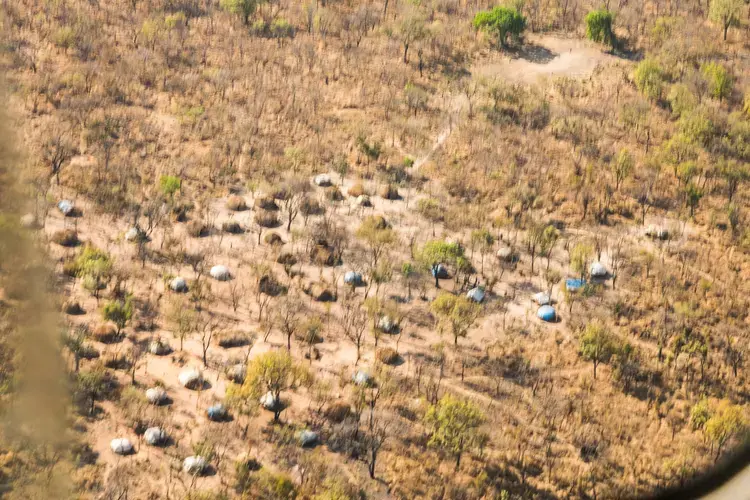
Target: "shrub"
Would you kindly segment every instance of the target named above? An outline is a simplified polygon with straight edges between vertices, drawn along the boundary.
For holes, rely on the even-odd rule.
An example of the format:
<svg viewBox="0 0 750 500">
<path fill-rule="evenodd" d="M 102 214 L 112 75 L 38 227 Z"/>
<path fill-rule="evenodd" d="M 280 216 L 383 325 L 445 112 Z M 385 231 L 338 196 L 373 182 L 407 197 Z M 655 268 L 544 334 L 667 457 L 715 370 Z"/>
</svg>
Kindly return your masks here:
<svg viewBox="0 0 750 500">
<path fill-rule="evenodd" d="M 498 6 L 489 11 L 483 11 L 476 14 L 473 21 L 473 28 L 487 32 L 493 35 L 497 38 L 498 46 L 505 47 L 509 34 L 516 42 L 526 27 L 526 20 L 515 8 Z"/>
<path fill-rule="evenodd" d="M 72 315 L 77 315 L 84 314 L 84 311 L 81 306 L 77 301 L 66 301 L 63 305 L 62 310 L 65 314 Z"/>
<path fill-rule="evenodd" d="M 254 202 L 254 208 L 259 209 L 270 211 L 274 211 L 279 210 L 279 208 L 275 201 L 274 197 L 270 196 L 257 196 Z"/>
<path fill-rule="evenodd" d="M 326 200 L 333 201 L 339 201 L 343 200 L 343 196 L 340 190 L 337 186 L 329 186 L 324 189 L 324 196 Z"/>
<path fill-rule="evenodd" d="M 268 228 L 277 227 L 279 224 L 279 219 L 277 213 L 273 211 L 265 210 L 257 210 L 255 216 L 255 221 L 259 226 Z"/>
<path fill-rule="evenodd" d="M 351 414 L 351 410 L 350 405 L 342 401 L 338 401 L 332 403 L 328 408 L 325 413 L 327 419 L 334 423 L 341 423 Z"/>
<path fill-rule="evenodd" d="M 265 243 L 269 244 L 270 245 L 283 245 L 284 243 L 281 237 L 281 236 L 274 232 L 269 232 L 265 235 L 264 239 Z"/>
<path fill-rule="evenodd" d="M 58 47 L 64 49 L 69 49 L 75 45 L 78 37 L 75 31 L 72 27 L 68 26 L 63 26 L 56 31 L 53 35 L 52 39 L 54 44 Z"/>
<path fill-rule="evenodd" d="M 52 235 L 51 240 L 56 243 L 64 247 L 72 247 L 77 246 L 80 242 L 76 231 L 72 229 L 66 229 L 57 231 Z"/>
<path fill-rule="evenodd" d="M 173 198 L 175 193 L 181 188 L 181 181 L 178 177 L 170 175 L 162 175 L 159 182 L 162 193 L 169 198 Z"/>
<path fill-rule="evenodd" d="M 617 41 L 613 30 L 614 16 L 611 12 L 605 9 L 590 11 L 585 17 L 586 31 L 586 35 L 590 40 L 613 47 Z"/>
<path fill-rule="evenodd" d="M 378 191 L 378 195 L 384 199 L 395 200 L 399 199 L 399 195 L 397 187 L 391 184 L 386 184 L 388 185 L 381 186 Z"/>
<path fill-rule="evenodd" d="M 113 325 L 109 324 L 103 324 L 98 326 L 92 331 L 92 335 L 95 340 L 104 343 L 113 343 L 118 341 L 122 338 L 119 334 L 117 330 Z"/>
<path fill-rule="evenodd" d="M 636 86 L 641 93 L 648 98 L 654 101 L 658 101 L 662 96 L 664 81 L 664 75 L 662 70 L 658 63 L 652 59 L 645 59 L 638 64 L 634 74 L 634 79 Z"/>
<path fill-rule="evenodd" d="M 222 225 L 222 230 L 227 233 L 234 234 L 239 234 L 243 232 L 241 225 L 236 221 L 225 221 Z"/>
<path fill-rule="evenodd" d="M 248 333 L 240 331 L 232 331 L 218 334 L 217 342 L 220 347 L 225 348 L 241 347 L 249 344 L 251 340 L 251 337 Z"/>
<path fill-rule="evenodd" d="M 202 221 L 198 220 L 192 220 L 187 222 L 186 227 L 186 231 L 189 236 L 194 237 L 202 237 L 206 235 L 207 231 L 206 225 Z"/>
<path fill-rule="evenodd" d="M 358 197 L 365 194 L 365 190 L 363 185 L 361 183 L 357 183 L 353 185 L 348 189 L 347 194 L 351 197 Z"/>
<path fill-rule="evenodd" d="M 247 209 L 246 201 L 240 196 L 236 195 L 232 195 L 227 199 L 226 206 L 229 210 L 236 211 L 243 211 Z"/>
<path fill-rule="evenodd" d="M 389 347 L 378 349 L 376 356 L 378 360 L 384 364 L 389 365 L 395 364 L 400 360 L 400 356 L 396 350 Z"/>
<path fill-rule="evenodd" d="M 701 66 L 701 72 L 705 79 L 708 85 L 708 92 L 712 97 L 721 101 L 727 98 L 731 95 L 733 83 L 733 79 L 724 66 L 718 63 L 710 62 Z"/>
</svg>

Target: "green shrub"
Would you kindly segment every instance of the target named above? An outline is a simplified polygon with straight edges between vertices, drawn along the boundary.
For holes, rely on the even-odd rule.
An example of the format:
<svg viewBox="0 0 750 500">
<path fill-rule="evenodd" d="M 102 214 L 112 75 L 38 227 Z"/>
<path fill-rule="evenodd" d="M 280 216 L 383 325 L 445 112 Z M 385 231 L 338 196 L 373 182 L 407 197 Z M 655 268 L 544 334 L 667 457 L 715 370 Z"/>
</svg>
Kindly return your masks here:
<svg viewBox="0 0 750 500">
<path fill-rule="evenodd" d="M 616 40 L 613 28 L 614 20 L 614 15 L 609 11 L 605 9 L 590 11 L 585 17 L 586 31 L 587 38 L 593 41 L 614 47 Z"/>
<path fill-rule="evenodd" d="M 489 11 L 483 11 L 476 14 L 473 21 L 473 28 L 487 32 L 495 36 L 500 47 L 505 47 L 509 34 L 516 42 L 526 27 L 526 20 L 515 8 L 498 6 Z"/>
</svg>

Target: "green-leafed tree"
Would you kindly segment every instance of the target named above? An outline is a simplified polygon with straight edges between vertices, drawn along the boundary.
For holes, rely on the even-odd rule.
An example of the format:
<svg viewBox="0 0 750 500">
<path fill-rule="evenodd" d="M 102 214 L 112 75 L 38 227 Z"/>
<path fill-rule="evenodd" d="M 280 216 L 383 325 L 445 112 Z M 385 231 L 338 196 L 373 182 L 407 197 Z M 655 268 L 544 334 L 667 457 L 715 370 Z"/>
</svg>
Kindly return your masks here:
<svg viewBox="0 0 750 500">
<path fill-rule="evenodd" d="M 429 445 L 440 449 L 454 457 L 456 471 L 460 466 L 461 458 L 464 451 L 474 446 L 481 437 L 479 430 L 484 420 L 484 416 L 481 411 L 473 402 L 460 400 L 450 395 L 446 395 L 429 408 L 425 417 L 425 423 L 430 431 Z"/>
<path fill-rule="evenodd" d="M 454 345 L 458 345 L 458 339 L 467 335 L 469 330 L 475 323 L 481 312 L 481 307 L 470 299 L 463 296 L 458 296 L 447 293 L 442 293 L 432 302 L 431 307 L 432 311 L 438 316 L 440 323 L 440 329 L 449 330 L 453 336 L 454 340 Z"/>
<path fill-rule="evenodd" d="M 593 375 L 596 380 L 597 368 L 599 364 L 608 362 L 617 349 L 617 342 L 616 338 L 607 328 L 604 324 L 596 320 L 589 323 L 584 330 L 580 339 L 580 353 L 583 358 L 593 363 Z"/>
<path fill-rule="evenodd" d="M 614 17 L 613 13 L 605 9 L 590 11 L 585 17 L 586 31 L 586 35 L 590 40 L 607 45 L 611 47 L 615 47 L 616 39 L 613 26 L 614 24 Z"/>
<path fill-rule="evenodd" d="M 132 318 L 133 314 L 133 306 L 132 299 L 129 295 L 125 300 L 117 300 L 111 301 L 104 305 L 102 312 L 102 316 L 105 321 L 110 321 L 115 324 L 117 331 L 117 335 L 119 335 L 123 329 Z"/>
<path fill-rule="evenodd" d="M 526 19 L 515 8 L 499 6 L 487 11 L 483 11 L 476 14 L 473 20 L 473 25 L 475 29 L 489 33 L 497 39 L 498 47 L 505 47 L 509 36 L 515 41 L 519 40 L 521 35 L 526 27 Z"/>
<path fill-rule="evenodd" d="M 659 101 L 662 97 L 665 77 L 663 71 L 657 62 L 652 59 L 645 59 L 638 64 L 634 73 L 634 79 L 636 86 L 641 93 L 649 99 L 653 101 Z"/>
<path fill-rule="evenodd" d="M 706 81 L 709 94 L 714 98 L 719 100 L 720 102 L 726 99 L 731 95 L 733 83 L 733 79 L 724 66 L 718 63 L 711 62 L 701 65 L 701 72 Z"/>
<path fill-rule="evenodd" d="M 741 0 L 712 0 L 709 9 L 709 18 L 714 22 L 719 24 L 723 31 L 723 38 L 726 42 L 729 27 L 738 26 L 740 22 L 740 17 L 744 2 Z"/>
</svg>

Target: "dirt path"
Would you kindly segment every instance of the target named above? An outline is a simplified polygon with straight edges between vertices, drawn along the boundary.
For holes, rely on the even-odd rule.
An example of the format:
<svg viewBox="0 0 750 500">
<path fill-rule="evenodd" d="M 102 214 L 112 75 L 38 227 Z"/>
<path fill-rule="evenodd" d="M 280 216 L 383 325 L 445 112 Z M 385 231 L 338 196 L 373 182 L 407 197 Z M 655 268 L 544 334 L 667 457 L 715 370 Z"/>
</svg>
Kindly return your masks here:
<svg viewBox="0 0 750 500">
<path fill-rule="evenodd" d="M 471 67 L 472 79 L 487 79 L 500 78 L 512 83 L 537 84 L 541 78 L 548 77 L 566 76 L 574 78 L 581 78 L 591 75 L 599 65 L 614 61 L 614 57 L 605 53 L 597 46 L 583 40 L 550 36 L 532 36 L 527 38 L 526 43 L 517 53 L 510 56 L 506 54 L 491 53 L 489 58 L 484 59 Z M 447 116 L 430 149 L 418 156 L 412 168 L 416 171 L 431 158 L 436 151 L 440 149 L 460 123 L 460 117 L 468 107 L 468 98 L 462 94 L 454 94 L 450 100 Z"/>
</svg>

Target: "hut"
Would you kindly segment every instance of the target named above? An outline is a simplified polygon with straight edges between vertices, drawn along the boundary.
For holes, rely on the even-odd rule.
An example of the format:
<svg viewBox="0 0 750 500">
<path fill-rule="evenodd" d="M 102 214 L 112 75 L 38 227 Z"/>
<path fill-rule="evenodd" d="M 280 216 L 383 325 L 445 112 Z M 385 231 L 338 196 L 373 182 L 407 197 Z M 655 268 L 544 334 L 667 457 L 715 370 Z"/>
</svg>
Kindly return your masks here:
<svg viewBox="0 0 750 500">
<path fill-rule="evenodd" d="M 133 447 L 131 442 L 126 438 L 115 438 L 110 443 L 110 447 L 113 452 L 119 455 L 125 455 L 129 454 L 133 451 Z"/>
<path fill-rule="evenodd" d="M 538 305 L 542 306 L 551 304 L 551 298 L 549 294 L 545 292 L 539 292 L 533 295 L 533 299 Z"/>
<path fill-rule="evenodd" d="M 499 249 L 496 254 L 497 258 L 502 261 L 509 262 L 513 262 L 518 259 L 517 255 L 514 250 L 510 247 L 505 246 Z"/>
<path fill-rule="evenodd" d="M 444 264 L 440 263 L 432 266 L 431 270 L 432 276 L 438 279 L 445 279 L 449 278 L 449 274 L 447 269 Z"/>
<path fill-rule="evenodd" d="M 197 455 L 199 456 L 190 456 L 184 459 L 182 468 L 184 472 L 193 475 L 198 475 L 202 474 L 208 465 L 206 460 L 204 457 Z"/>
<path fill-rule="evenodd" d="M 467 298 L 477 303 L 481 303 L 484 299 L 486 294 L 483 288 L 480 287 L 476 287 L 472 289 L 467 293 Z"/>
<path fill-rule="evenodd" d="M 75 208 L 73 202 L 69 200 L 61 200 L 57 206 L 59 211 L 65 216 L 73 216 Z"/>
<path fill-rule="evenodd" d="M 197 389 L 201 387 L 203 383 L 203 378 L 201 373 L 199 370 L 192 368 L 183 371 L 179 374 L 178 378 L 180 385 L 189 389 Z"/>
<path fill-rule="evenodd" d="M 219 281 L 227 281 L 231 279 L 231 274 L 229 270 L 226 266 L 220 265 L 214 265 L 210 270 L 210 276 Z"/>
<path fill-rule="evenodd" d="M 538 309 L 537 314 L 538 318 L 546 322 L 552 322 L 556 320 L 556 311 L 552 306 L 548 305 L 543 305 Z"/>
<path fill-rule="evenodd" d="M 314 177 L 314 181 L 315 185 L 322 187 L 327 187 L 331 185 L 332 184 L 331 177 L 327 174 L 320 174 Z"/>
<path fill-rule="evenodd" d="M 228 418 L 228 412 L 226 408 L 223 404 L 219 403 L 209 407 L 207 410 L 207 415 L 210 421 L 222 421 Z"/>
<path fill-rule="evenodd" d="M 355 385 L 362 386 L 369 386 L 372 382 L 372 377 L 366 372 L 362 370 L 358 370 L 352 375 L 352 380 Z"/>
<path fill-rule="evenodd" d="M 170 283 L 170 289 L 175 292 L 182 293 L 187 292 L 188 288 L 187 283 L 185 279 L 181 277 L 175 277 Z"/>
<path fill-rule="evenodd" d="M 235 383 L 239 384 L 243 383 L 246 375 L 247 368 L 245 364 L 241 363 L 237 363 L 229 367 L 226 372 L 228 379 Z"/>
<path fill-rule="evenodd" d="M 353 271 L 347 271 L 344 276 L 344 280 L 345 284 L 354 286 L 358 286 L 362 284 L 363 279 L 361 274 L 357 272 Z"/>
<path fill-rule="evenodd" d="M 398 328 L 398 324 L 388 315 L 384 315 L 379 318 L 378 324 L 378 328 L 382 331 L 386 333 L 392 333 L 396 332 Z"/>
<path fill-rule="evenodd" d="M 163 388 L 159 387 L 155 387 L 147 390 L 145 394 L 147 399 L 151 404 L 158 405 L 162 403 L 166 400 L 167 396 L 166 392 Z"/>
<path fill-rule="evenodd" d="M 153 427 L 146 429 L 144 435 L 144 439 L 147 444 L 152 446 L 156 446 L 161 444 L 165 442 L 167 438 L 167 434 L 164 430 L 159 427 Z"/>
<path fill-rule="evenodd" d="M 301 431 L 298 438 L 300 446 L 305 447 L 313 446 L 319 441 L 319 435 L 315 432 L 308 429 Z"/>
<path fill-rule="evenodd" d="M 593 278 L 597 278 L 601 279 L 607 277 L 609 273 L 605 266 L 599 262 L 593 262 L 590 267 L 590 276 Z"/>
<path fill-rule="evenodd" d="M 280 400 L 274 396 L 273 392 L 269 391 L 260 398 L 259 402 L 266 410 L 273 411 L 279 406 Z"/>
<path fill-rule="evenodd" d="M 164 355 L 169 354 L 172 350 L 168 343 L 167 343 L 161 339 L 154 339 L 149 345 L 149 353 L 160 356 Z"/>
<path fill-rule="evenodd" d="M 132 227 L 125 233 L 124 237 L 125 241 L 130 242 L 140 242 L 145 241 L 146 235 L 140 228 L 136 227 Z"/>
</svg>

